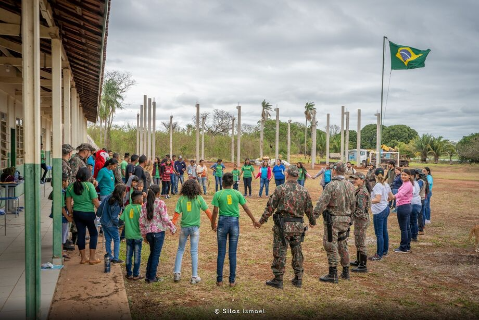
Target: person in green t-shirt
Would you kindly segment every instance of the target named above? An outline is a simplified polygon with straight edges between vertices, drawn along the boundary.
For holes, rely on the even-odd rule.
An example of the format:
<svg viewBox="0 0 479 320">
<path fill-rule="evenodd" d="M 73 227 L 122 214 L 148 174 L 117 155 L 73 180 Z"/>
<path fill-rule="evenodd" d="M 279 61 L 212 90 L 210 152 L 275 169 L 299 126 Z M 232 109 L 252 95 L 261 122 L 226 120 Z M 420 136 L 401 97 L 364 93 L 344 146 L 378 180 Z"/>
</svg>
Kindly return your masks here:
<svg viewBox="0 0 479 320">
<path fill-rule="evenodd" d="M 209 168 L 213 170 L 213 174 L 215 177 L 216 191 L 221 190 L 223 189 L 222 180 L 222 179 L 224 172 L 225 167 L 222 163 L 222 159 L 218 159 L 218 161 Z"/>
<path fill-rule="evenodd" d="M 129 153 L 125 153 L 125 155 L 123 160 L 121 163 L 120 167 L 121 171 L 121 176 L 124 184 L 125 183 L 127 182 L 127 176 L 126 169 L 129 163 L 129 159 L 130 155 Z"/>
<path fill-rule="evenodd" d="M 44 171 L 43 175 L 40 182 L 41 184 L 45 183 L 45 178 L 48 172 L 48 169 L 46 165 L 46 158 L 45 151 L 43 149 L 43 142 L 41 145 L 41 167 Z"/>
<path fill-rule="evenodd" d="M 139 280 L 145 278 L 140 275 L 141 254 L 143 238 L 140 229 L 139 222 L 143 201 L 143 193 L 136 190 L 132 192 L 131 197 L 132 203 L 126 206 L 120 218 L 124 223 L 126 243 L 126 265 L 127 279 Z M 134 260 L 133 273 L 132 270 L 132 258 Z"/>
<path fill-rule="evenodd" d="M 153 184 L 158 185 L 160 186 L 161 178 L 161 161 L 159 157 L 155 157 L 155 159 L 153 165 L 153 173 L 152 171 Z"/>
<path fill-rule="evenodd" d="M 192 262 L 192 274 L 191 283 L 195 284 L 201 281 L 201 279 L 198 275 L 198 251 L 200 219 L 201 210 L 203 210 L 211 221 L 212 217 L 208 206 L 201 195 L 201 188 L 196 180 L 187 180 L 182 186 L 180 193 L 180 197 L 177 202 L 173 222 L 175 225 L 181 213 L 181 229 L 178 248 L 175 261 L 174 278 L 174 282 L 179 282 L 181 277 L 181 266 L 187 240 L 190 236 L 190 251 Z"/>
<path fill-rule="evenodd" d="M 302 162 L 298 162 L 297 165 L 299 172 L 298 178 L 297 180 L 298 184 L 299 184 L 304 187 L 304 184 L 307 177 L 311 178 L 311 177 L 304 166 Z"/>
<path fill-rule="evenodd" d="M 66 190 L 66 205 L 69 213 L 73 212 L 73 218 L 78 231 L 77 242 L 81 257 L 81 264 L 89 263 L 91 265 L 100 263 L 102 261 L 96 258 L 96 249 L 98 238 L 98 232 L 95 223 L 96 216 L 95 213 L 95 208 L 98 208 L 100 204 L 97 193 L 94 186 L 89 180 L 91 176 L 91 171 L 86 167 L 81 167 L 76 174 L 76 181 L 68 186 Z M 90 250 L 90 256 L 89 261 L 86 257 L 85 249 L 86 235 L 86 231 L 87 227 L 89 232 L 90 238 L 89 244 Z"/>
<path fill-rule="evenodd" d="M 247 158 L 246 157 L 244 164 L 241 169 L 241 175 L 243 176 L 244 188 L 244 196 L 246 197 L 248 193 L 247 192 L 249 188 L 249 195 L 251 198 L 252 190 L 252 186 L 251 188 L 253 174 L 254 172 L 254 168 L 251 164 L 249 159 Z"/>
<path fill-rule="evenodd" d="M 238 190 L 239 180 L 241 173 L 238 169 L 236 163 L 234 164 L 234 168 L 231 173 L 233 174 L 233 182 L 234 180 L 233 188 L 234 190 Z"/>
<path fill-rule="evenodd" d="M 217 269 L 217 285 L 221 287 L 223 279 L 223 269 L 226 250 L 226 243 L 229 237 L 229 246 L 228 250 L 229 254 L 230 268 L 229 282 L 231 287 L 235 286 L 236 264 L 236 253 L 239 234 L 239 205 L 241 205 L 252 221 L 255 228 L 259 228 L 261 225 L 254 217 L 246 204 L 246 200 L 242 194 L 236 190 L 232 189 L 233 181 L 233 173 L 224 173 L 223 180 L 224 189 L 215 193 L 212 202 L 214 206 L 213 215 L 211 221 L 211 226 L 214 231 L 217 231 L 218 246 Z M 216 218 L 219 214 L 218 224 L 216 227 Z"/>
</svg>

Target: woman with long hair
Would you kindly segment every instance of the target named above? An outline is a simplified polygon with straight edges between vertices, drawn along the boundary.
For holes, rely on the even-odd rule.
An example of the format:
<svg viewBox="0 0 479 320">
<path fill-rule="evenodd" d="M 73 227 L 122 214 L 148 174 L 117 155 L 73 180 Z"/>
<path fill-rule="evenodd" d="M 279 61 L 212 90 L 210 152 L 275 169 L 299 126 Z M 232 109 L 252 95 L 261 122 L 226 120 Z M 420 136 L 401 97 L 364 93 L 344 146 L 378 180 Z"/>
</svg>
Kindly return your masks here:
<svg viewBox="0 0 479 320">
<path fill-rule="evenodd" d="M 147 160 L 144 170 L 144 171 L 146 178 L 146 189 L 148 189 L 152 184 L 153 178 L 152 180 L 153 165 L 151 161 L 152 160 Z"/>
<path fill-rule="evenodd" d="M 123 200 L 126 194 L 126 186 L 122 184 L 118 184 L 115 188 L 112 194 L 109 195 L 104 198 L 98 210 L 101 214 L 100 221 L 105 239 L 105 246 L 106 252 L 110 257 L 112 263 L 122 263 L 123 261 L 119 259 L 120 244 L 119 219 L 123 206 Z M 112 256 L 111 244 L 112 240 L 114 245 L 113 254 Z"/>
<path fill-rule="evenodd" d="M 207 173 L 207 167 L 204 163 L 204 161 L 202 158 L 199 162 L 199 164 L 196 169 L 198 181 L 200 185 L 203 189 L 203 194 L 206 195 L 207 191 L 208 178 Z"/>
<path fill-rule="evenodd" d="M 305 181 L 307 177 L 311 178 L 311 177 L 304 166 L 302 162 L 298 162 L 297 165 L 299 171 L 298 180 L 297 179 L 298 184 L 299 184 L 304 187 Z"/>
<path fill-rule="evenodd" d="M 150 253 L 147 264 L 146 271 L 146 282 L 157 282 L 158 278 L 156 274 L 158 266 L 165 235 L 165 231 L 169 229 L 173 235 L 176 231 L 176 227 L 170 220 L 165 202 L 161 200 L 160 187 L 157 185 L 151 185 L 148 190 L 146 203 L 143 204 L 140 216 L 140 229 L 143 237 L 150 247 Z"/>
<path fill-rule="evenodd" d="M 401 232 L 401 239 L 400 246 L 393 251 L 399 253 L 410 253 L 411 232 L 410 219 L 411 219 L 412 205 L 411 204 L 413 196 L 413 182 L 411 174 L 408 169 L 404 169 L 401 174 L 401 179 L 403 182 L 396 195 L 392 196 L 396 200 L 397 210 L 397 217 Z"/>
<path fill-rule="evenodd" d="M 417 174 L 415 169 L 409 169 L 410 173 L 413 183 L 413 196 L 411 202 L 412 208 L 410 220 L 411 237 L 411 241 L 416 242 L 418 241 L 417 236 L 418 238 L 418 218 L 421 212 L 422 206 L 420 191 L 421 193 L 421 187 L 418 182 L 416 178 Z"/>
<path fill-rule="evenodd" d="M 276 163 L 272 170 L 272 171 L 274 175 L 275 181 L 276 187 L 285 183 L 285 167 L 281 160 L 282 159 L 276 159 Z"/>
<path fill-rule="evenodd" d="M 432 195 L 433 183 L 433 179 L 430 168 L 426 166 L 423 170 L 423 172 L 426 176 L 428 184 L 429 190 L 428 190 L 424 205 L 425 224 L 430 224 L 431 222 L 431 209 L 430 204 Z"/>
<path fill-rule="evenodd" d="M 162 180 L 162 187 L 161 194 L 166 198 L 170 198 L 169 194 L 171 189 L 171 175 L 174 174 L 174 168 L 171 160 L 168 158 L 165 163 L 163 171 Z"/>
<path fill-rule="evenodd" d="M 181 276 L 181 266 L 187 240 L 190 238 L 190 251 L 192 263 L 192 271 L 191 284 L 195 284 L 201 281 L 201 279 L 198 275 L 198 247 L 200 232 L 200 219 L 201 211 L 205 212 L 210 220 L 211 221 L 212 216 L 207 204 L 201 195 L 201 189 L 199 184 L 194 180 L 187 180 L 182 186 L 179 198 L 176 205 L 173 221 L 175 225 L 181 213 L 181 229 L 178 248 L 175 261 L 174 274 L 174 281 L 179 283 Z"/>
<path fill-rule="evenodd" d="M 158 185 L 160 185 L 161 177 L 160 169 L 161 163 L 161 161 L 159 157 L 155 157 L 154 163 L 153 166 L 152 176 L 153 180 L 153 184 Z"/>
<path fill-rule="evenodd" d="M 96 179 L 98 183 L 98 187 L 100 191 L 100 201 L 103 201 L 106 197 L 112 193 L 115 187 L 115 181 L 114 170 L 116 170 L 118 163 L 117 159 L 113 159 L 106 161 L 102 169 L 99 171 Z"/>
<path fill-rule="evenodd" d="M 271 168 L 268 163 L 268 160 L 263 160 L 261 167 L 260 165 L 259 171 L 255 178 L 256 179 L 260 178 L 260 184 L 259 197 L 262 197 L 263 188 L 265 188 L 265 194 L 268 198 L 269 192 L 269 183 L 272 177 L 272 173 Z"/>
<path fill-rule="evenodd" d="M 244 162 L 244 165 L 242 166 L 240 176 L 242 175 L 243 176 L 244 188 L 244 194 L 245 198 L 248 194 L 251 198 L 252 192 L 252 179 L 254 172 L 254 168 L 251 164 L 249 159 L 247 157 Z"/>
<path fill-rule="evenodd" d="M 97 193 L 94 186 L 89 180 L 91 176 L 91 172 L 87 167 L 83 167 L 78 170 L 76 177 L 76 181 L 68 186 L 66 192 L 66 204 L 69 212 L 73 212 L 73 216 L 78 232 L 77 244 L 80 252 L 81 258 L 80 264 L 84 264 L 88 263 L 91 265 L 97 264 L 102 261 L 96 258 L 96 249 L 98 238 L 98 232 L 95 223 L 96 216 L 95 213 L 95 208 L 98 208 L 100 204 Z M 90 258 L 87 260 L 85 251 L 86 233 L 87 227 L 90 235 L 89 247 L 90 249 Z"/>
</svg>

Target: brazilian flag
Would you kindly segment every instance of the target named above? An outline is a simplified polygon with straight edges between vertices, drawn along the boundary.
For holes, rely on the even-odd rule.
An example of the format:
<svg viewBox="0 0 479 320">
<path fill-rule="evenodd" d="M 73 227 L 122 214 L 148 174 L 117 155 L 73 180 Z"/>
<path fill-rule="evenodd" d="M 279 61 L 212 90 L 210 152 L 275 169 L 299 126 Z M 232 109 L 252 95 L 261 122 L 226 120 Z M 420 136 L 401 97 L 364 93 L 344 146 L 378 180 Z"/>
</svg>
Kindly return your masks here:
<svg viewBox="0 0 479 320">
<path fill-rule="evenodd" d="M 391 70 L 399 70 L 420 68 L 425 67 L 425 61 L 431 49 L 424 50 L 420 50 L 412 47 L 400 45 L 394 43 L 390 41 L 389 42 L 391 57 Z"/>
</svg>

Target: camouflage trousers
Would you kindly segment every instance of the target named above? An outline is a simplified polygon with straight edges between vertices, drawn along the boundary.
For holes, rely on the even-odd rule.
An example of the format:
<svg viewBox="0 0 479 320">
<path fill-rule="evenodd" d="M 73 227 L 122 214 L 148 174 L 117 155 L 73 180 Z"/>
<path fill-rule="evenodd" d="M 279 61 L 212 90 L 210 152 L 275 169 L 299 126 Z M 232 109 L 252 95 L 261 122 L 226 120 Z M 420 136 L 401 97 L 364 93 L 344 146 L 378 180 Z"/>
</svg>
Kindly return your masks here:
<svg viewBox="0 0 479 320">
<path fill-rule="evenodd" d="M 292 267 L 297 278 L 302 279 L 303 271 L 303 257 L 301 243 L 301 235 L 285 237 L 286 241 L 286 245 L 283 245 L 281 238 L 279 234 L 278 227 L 275 225 L 273 228 L 273 261 L 271 267 L 273 274 L 282 278 L 285 270 L 286 258 L 288 246 L 288 243 L 291 249 L 292 255 Z"/>
<path fill-rule="evenodd" d="M 333 223 L 332 230 L 332 242 L 328 242 L 328 235 L 327 226 L 325 223 L 324 226 L 323 245 L 327 254 L 329 266 L 332 267 L 337 267 L 339 263 L 343 266 L 349 266 L 349 255 L 348 250 L 347 239 L 338 242 L 338 234 L 341 233 L 341 236 L 345 236 L 347 231 L 350 226 L 351 217 L 346 216 L 332 216 Z"/>
<path fill-rule="evenodd" d="M 367 229 L 369 225 L 369 219 L 353 218 L 354 229 L 355 245 L 358 251 L 363 254 L 367 256 L 366 238 L 366 235 Z"/>
</svg>

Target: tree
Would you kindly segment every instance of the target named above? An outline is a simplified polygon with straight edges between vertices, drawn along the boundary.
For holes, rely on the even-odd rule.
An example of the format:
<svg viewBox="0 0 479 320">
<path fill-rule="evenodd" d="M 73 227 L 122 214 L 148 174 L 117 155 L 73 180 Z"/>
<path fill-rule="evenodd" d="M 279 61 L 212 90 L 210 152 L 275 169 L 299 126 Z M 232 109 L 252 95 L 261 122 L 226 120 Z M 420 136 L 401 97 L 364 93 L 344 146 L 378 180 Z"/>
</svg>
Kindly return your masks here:
<svg viewBox="0 0 479 320">
<path fill-rule="evenodd" d="M 312 120 L 313 111 L 316 110 L 315 107 L 315 103 L 313 102 L 307 102 L 305 105 L 305 112 L 304 110 L 305 118 L 305 143 L 304 154 L 306 157 L 307 149 L 307 136 L 308 138 L 307 131 L 308 121 L 311 122 Z"/>
<path fill-rule="evenodd" d="M 448 142 L 445 148 L 445 152 L 449 157 L 449 161 L 451 165 L 452 163 L 452 157 L 457 154 L 457 152 L 456 143 L 452 141 L 448 141 Z"/>
<path fill-rule="evenodd" d="M 461 160 L 461 161 L 474 162 L 479 162 L 479 133 L 473 133 L 468 136 L 464 136 L 457 144 L 457 152 Z"/>
<path fill-rule="evenodd" d="M 265 121 L 269 119 L 270 115 L 269 111 L 272 111 L 271 104 L 264 99 L 262 103 L 261 102 L 262 109 L 260 125 L 260 155 L 261 159 L 263 156 L 263 152 L 264 148 L 263 149 L 264 137 L 264 125 Z"/>
<path fill-rule="evenodd" d="M 431 148 L 430 147 L 431 140 L 433 139 L 433 136 L 429 134 L 424 134 L 421 136 L 416 138 L 413 143 L 415 147 L 416 152 L 418 152 L 420 156 L 421 160 L 421 162 L 426 163 L 427 161 L 427 157 L 430 152 Z"/>
<path fill-rule="evenodd" d="M 393 126 L 384 127 L 382 134 L 382 144 L 385 144 L 390 147 L 396 147 L 399 142 L 408 143 L 418 137 L 417 131 L 413 129 L 406 125 L 391 125 Z"/>
<path fill-rule="evenodd" d="M 117 109 L 123 109 L 124 105 L 123 103 L 126 93 L 135 83 L 135 82 L 130 73 L 113 70 L 105 73 L 102 90 L 101 105 L 99 114 L 100 120 L 100 126 L 102 122 L 104 122 L 105 137 L 104 144 L 108 149 L 110 145 L 110 133 L 113 119 Z"/>
<path fill-rule="evenodd" d="M 161 122 L 167 133 L 170 131 L 170 122 L 163 121 Z M 172 128 L 173 132 L 179 131 L 179 127 L 178 122 L 172 122 Z"/>
<path fill-rule="evenodd" d="M 376 149 L 377 131 L 377 125 L 375 124 L 369 124 L 367 125 L 361 129 L 361 147 L 367 149 Z M 382 126 L 382 129 L 384 133 L 385 127 L 386 126 Z"/>
<path fill-rule="evenodd" d="M 407 144 L 403 142 L 399 142 L 396 146 L 400 154 L 400 155 L 404 155 L 407 159 L 409 159 L 415 156 L 415 146 L 411 143 Z"/>
<path fill-rule="evenodd" d="M 439 158 L 439 157 L 445 153 L 446 149 L 446 147 L 449 143 L 449 141 L 442 138 L 444 137 L 440 136 L 438 137 L 432 137 L 432 138 L 429 145 L 430 149 L 429 153 L 433 155 L 434 159 L 434 163 L 438 164 Z"/>
</svg>

